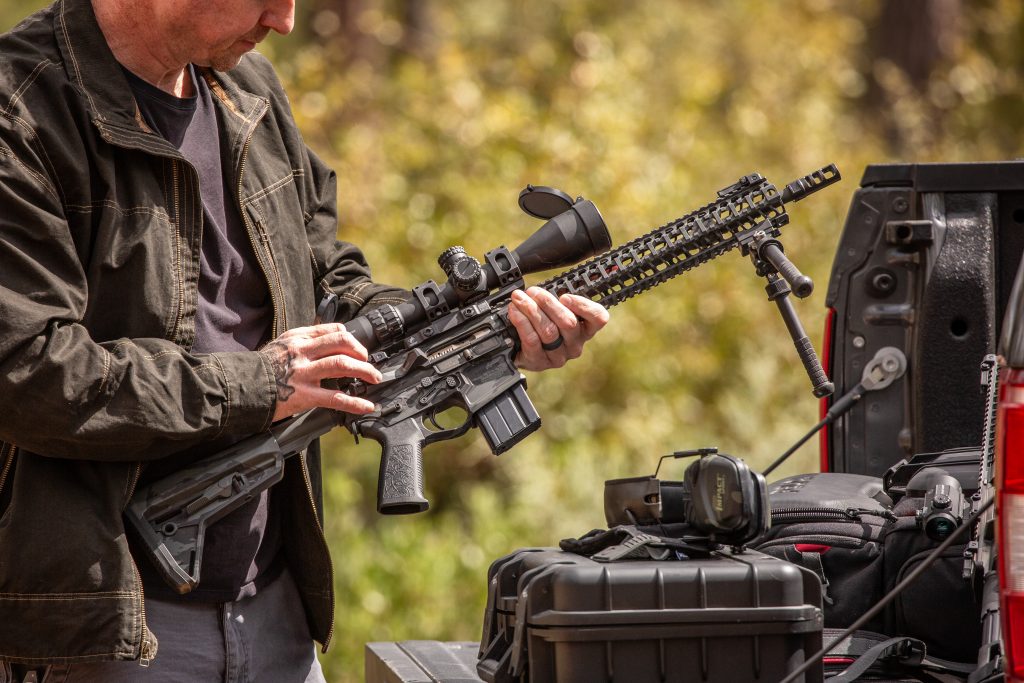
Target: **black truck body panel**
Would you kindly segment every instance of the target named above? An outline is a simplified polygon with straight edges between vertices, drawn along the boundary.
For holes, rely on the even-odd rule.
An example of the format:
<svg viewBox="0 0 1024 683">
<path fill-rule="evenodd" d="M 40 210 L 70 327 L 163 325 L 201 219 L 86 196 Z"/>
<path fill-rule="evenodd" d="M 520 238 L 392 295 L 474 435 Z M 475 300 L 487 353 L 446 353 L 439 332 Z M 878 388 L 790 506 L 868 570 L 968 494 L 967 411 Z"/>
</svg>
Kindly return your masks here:
<svg viewBox="0 0 1024 683">
<path fill-rule="evenodd" d="M 880 347 L 893 346 L 905 352 L 909 371 L 886 390 L 868 394 L 827 432 L 823 469 L 880 476 L 893 464 L 914 454 L 980 445 L 982 433 L 983 392 L 977 377 L 981 358 L 994 351 L 1024 245 L 1024 161 L 980 163 L 869 165 L 852 200 L 835 259 L 827 295 L 831 332 L 823 350 L 828 374 L 836 386 L 836 398 L 857 385 L 866 364 Z"/>
</svg>

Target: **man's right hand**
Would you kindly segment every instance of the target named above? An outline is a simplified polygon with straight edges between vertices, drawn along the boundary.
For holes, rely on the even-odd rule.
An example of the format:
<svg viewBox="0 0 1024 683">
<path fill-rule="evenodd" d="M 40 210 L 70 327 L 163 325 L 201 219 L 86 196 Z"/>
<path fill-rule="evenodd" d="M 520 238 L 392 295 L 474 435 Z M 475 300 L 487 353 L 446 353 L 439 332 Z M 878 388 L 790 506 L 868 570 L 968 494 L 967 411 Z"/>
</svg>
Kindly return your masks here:
<svg viewBox="0 0 1024 683">
<path fill-rule="evenodd" d="M 376 408 L 372 402 L 321 386 L 322 379 L 357 378 L 372 384 L 380 383 L 381 379 L 379 371 L 367 361 L 368 355 L 364 346 L 339 322 L 291 329 L 270 342 L 259 351 L 269 362 L 273 370 L 277 391 L 273 420 L 276 421 L 316 407 L 322 407 L 355 414 L 366 414 Z"/>
</svg>

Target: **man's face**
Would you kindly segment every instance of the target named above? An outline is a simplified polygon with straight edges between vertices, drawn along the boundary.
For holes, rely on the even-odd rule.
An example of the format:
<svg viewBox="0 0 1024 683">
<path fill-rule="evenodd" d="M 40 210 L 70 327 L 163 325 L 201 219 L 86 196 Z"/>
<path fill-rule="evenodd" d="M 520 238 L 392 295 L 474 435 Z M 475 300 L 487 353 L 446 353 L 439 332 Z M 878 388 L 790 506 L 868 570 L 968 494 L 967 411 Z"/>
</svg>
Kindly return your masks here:
<svg viewBox="0 0 1024 683">
<path fill-rule="evenodd" d="M 173 38 L 189 62 L 223 71 L 234 68 L 245 53 L 251 50 L 273 30 L 283 35 L 291 32 L 294 21 L 294 0 L 184 0 L 178 4 L 179 12 L 172 22 Z"/>
</svg>

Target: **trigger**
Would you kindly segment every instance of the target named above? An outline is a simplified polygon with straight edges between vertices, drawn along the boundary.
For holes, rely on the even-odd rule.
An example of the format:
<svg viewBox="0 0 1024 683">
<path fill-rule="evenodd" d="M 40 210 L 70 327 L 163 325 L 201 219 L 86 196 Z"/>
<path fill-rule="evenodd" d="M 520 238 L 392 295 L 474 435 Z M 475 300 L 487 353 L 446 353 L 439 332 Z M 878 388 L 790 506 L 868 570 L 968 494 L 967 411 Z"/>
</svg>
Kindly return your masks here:
<svg viewBox="0 0 1024 683">
<path fill-rule="evenodd" d="M 444 428 L 437 422 L 436 415 L 443 411 L 433 411 L 423 417 L 424 431 L 428 433 L 425 435 L 425 444 L 457 437 L 466 433 L 472 425 L 473 421 L 472 415 L 467 411 L 466 418 L 460 425 L 450 428 Z"/>
</svg>

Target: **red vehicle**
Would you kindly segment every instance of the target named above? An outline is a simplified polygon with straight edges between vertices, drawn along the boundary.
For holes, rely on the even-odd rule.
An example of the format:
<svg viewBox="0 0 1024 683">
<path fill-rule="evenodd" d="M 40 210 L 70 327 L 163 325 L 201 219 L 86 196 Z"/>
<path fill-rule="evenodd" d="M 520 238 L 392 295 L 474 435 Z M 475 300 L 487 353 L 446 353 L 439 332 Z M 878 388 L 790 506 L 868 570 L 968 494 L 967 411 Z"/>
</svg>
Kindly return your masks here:
<svg viewBox="0 0 1024 683">
<path fill-rule="evenodd" d="M 998 534 L 999 622 L 992 619 L 991 630 L 992 649 L 988 661 L 1003 657 L 1003 668 L 1009 681 L 1024 681 L 1024 441 L 1024 314 L 1024 268 L 1018 274 L 1004 315 L 1000 349 L 1005 365 L 1000 374 L 1000 387 L 996 425 L 996 517 Z"/>
</svg>

